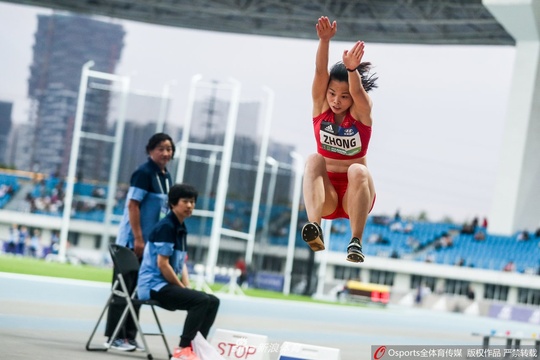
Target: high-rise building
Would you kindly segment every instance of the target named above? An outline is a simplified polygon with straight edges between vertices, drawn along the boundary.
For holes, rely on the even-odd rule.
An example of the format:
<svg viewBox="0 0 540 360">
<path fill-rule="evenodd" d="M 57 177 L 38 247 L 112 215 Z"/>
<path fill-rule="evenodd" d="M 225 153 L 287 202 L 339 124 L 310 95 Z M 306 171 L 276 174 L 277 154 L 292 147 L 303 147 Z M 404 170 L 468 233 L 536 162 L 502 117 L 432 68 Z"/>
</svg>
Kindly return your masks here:
<svg viewBox="0 0 540 360">
<path fill-rule="evenodd" d="M 7 157 L 8 143 L 8 138 L 11 130 L 12 124 L 12 120 L 11 116 L 12 112 L 12 102 L 0 101 L 0 164 L 9 165 Z"/>
<path fill-rule="evenodd" d="M 215 138 L 221 139 L 226 132 L 228 125 L 228 115 L 230 103 L 226 100 L 211 97 L 203 101 L 195 102 L 193 110 L 193 123 L 190 135 L 191 141 L 206 142 L 210 139 Z M 246 137 L 256 139 L 259 125 L 259 115 L 260 103 L 255 101 L 244 101 L 239 103 L 237 122 L 235 132 L 235 137 Z"/>
<path fill-rule="evenodd" d="M 28 139 L 32 137 L 34 133 L 34 127 L 27 122 L 23 123 L 15 123 L 11 132 L 8 151 L 7 154 L 7 164 L 11 166 L 16 165 L 14 166 L 18 169 L 26 170 L 31 168 L 30 157 L 30 151 Z"/>
<path fill-rule="evenodd" d="M 256 101 L 241 101 L 239 105 L 235 136 L 231 159 L 231 167 L 229 174 L 227 194 L 232 198 L 251 201 L 254 196 L 261 142 L 259 129 L 262 125 L 260 113 L 261 103 Z M 193 124 L 190 133 L 190 142 L 194 142 L 208 144 L 223 145 L 226 130 L 229 125 L 227 120 L 230 103 L 224 100 L 210 98 L 195 103 L 193 111 Z M 184 180 L 190 183 L 197 184 L 202 195 L 214 195 L 204 193 L 209 174 L 213 174 L 213 186 L 211 190 L 215 189 L 220 169 L 221 152 L 217 153 L 217 164 L 215 169 L 211 169 L 208 161 L 211 152 L 206 150 L 198 150 L 190 149 L 188 153 L 188 161 L 184 175 Z M 294 150 L 294 146 L 283 144 L 269 139 L 267 155 L 272 157 L 287 168 L 292 161 L 290 152 Z M 291 170 L 279 171 L 276 184 L 275 198 L 279 201 L 283 202 L 290 199 L 292 186 L 291 178 Z M 269 186 L 264 186 L 262 190 L 263 197 L 265 197 Z"/>
<path fill-rule="evenodd" d="M 28 95 L 32 102 L 30 123 L 34 126 L 34 132 L 27 141 L 31 150 L 29 170 L 67 175 L 82 66 L 91 60 L 95 63 L 93 70 L 109 73 L 114 73 L 121 55 L 125 32 L 121 25 L 87 17 L 63 14 L 38 15 L 38 23 L 33 50 L 33 61 L 30 68 Z M 110 147 L 98 141 L 82 138 L 77 168 L 79 176 L 92 180 L 103 180 L 107 178 L 110 164 Z M 96 89 L 87 93 L 83 126 L 83 131 L 104 134 L 108 133 L 109 91 Z"/>
</svg>

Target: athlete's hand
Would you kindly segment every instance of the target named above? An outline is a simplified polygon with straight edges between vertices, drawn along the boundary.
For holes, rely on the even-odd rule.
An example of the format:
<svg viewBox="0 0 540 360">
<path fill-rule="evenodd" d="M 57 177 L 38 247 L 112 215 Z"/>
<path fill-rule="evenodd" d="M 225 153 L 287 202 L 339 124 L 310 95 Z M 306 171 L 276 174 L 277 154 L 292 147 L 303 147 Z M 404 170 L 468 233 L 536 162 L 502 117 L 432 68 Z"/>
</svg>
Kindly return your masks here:
<svg viewBox="0 0 540 360">
<path fill-rule="evenodd" d="M 357 41 L 353 47 L 349 50 L 344 50 L 342 60 L 346 68 L 351 70 L 357 68 L 360 64 L 362 60 L 364 53 L 364 41 Z"/>
<path fill-rule="evenodd" d="M 336 21 L 330 23 L 330 21 L 327 16 L 323 16 L 318 19 L 318 23 L 316 24 L 316 28 L 318 37 L 322 40 L 330 40 L 335 34 L 337 30 L 337 25 Z"/>
</svg>

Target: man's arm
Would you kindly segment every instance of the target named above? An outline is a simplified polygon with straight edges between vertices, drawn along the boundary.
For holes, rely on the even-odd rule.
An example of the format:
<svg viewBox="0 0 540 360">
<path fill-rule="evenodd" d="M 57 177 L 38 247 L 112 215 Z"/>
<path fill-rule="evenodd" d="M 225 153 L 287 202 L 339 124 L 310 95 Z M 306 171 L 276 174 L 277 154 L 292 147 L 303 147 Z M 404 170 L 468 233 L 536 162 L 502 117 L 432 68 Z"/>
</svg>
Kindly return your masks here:
<svg viewBox="0 0 540 360">
<path fill-rule="evenodd" d="M 186 287 L 183 282 L 184 280 L 180 281 L 174 270 L 169 262 L 169 257 L 158 254 L 157 259 L 157 264 L 160 271 L 163 276 L 169 284 L 177 285 L 181 287 Z M 182 275 L 182 279 L 184 277 L 183 270 Z M 187 274 L 187 267 L 186 269 L 186 276 Z"/>
<path fill-rule="evenodd" d="M 188 288 L 190 287 L 189 275 L 187 267 L 187 266 L 184 262 L 181 277 L 181 281 L 187 289 Z"/>
<path fill-rule="evenodd" d="M 142 257 L 144 249 L 145 241 L 143 237 L 140 218 L 140 202 L 132 199 L 130 199 L 128 203 L 128 211 L 130 224 L 134 238 L 134 252 L 139 258 Z"/>
</svg>

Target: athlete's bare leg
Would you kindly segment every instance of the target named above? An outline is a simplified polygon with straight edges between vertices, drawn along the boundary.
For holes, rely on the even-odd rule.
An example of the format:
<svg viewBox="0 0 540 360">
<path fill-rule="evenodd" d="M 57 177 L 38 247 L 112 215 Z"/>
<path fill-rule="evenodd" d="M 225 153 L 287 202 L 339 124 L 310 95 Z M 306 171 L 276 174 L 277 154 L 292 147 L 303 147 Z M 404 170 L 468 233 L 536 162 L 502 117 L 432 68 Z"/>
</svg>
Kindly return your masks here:
<svg viewBox="0 0 540 360">
<path fill-rule="evenodd" d="M 347 260 L 355 262 L 361 262 L 365 259 L 361 251 L 362 238 L 368 215 L 374 200 L 375 192 L 373 181 L 368 169 L 365 165 L 359 164 L 352 164 L 348 170 L 348 186 L 343 199 L 343 205 L 344 209 L 349 215 L 351 230 L 353 239 L 349 245 Z M 359 252 L 357 245 L 359 245 Z"/>
<path fill-rule="evenodd" d="M 322 230 L 320 227 L 322 216 L 334 212 L 338 204 L 337 194 L 330 181 L 327 174 L 324 158 L 318 154 L 314 154 L 309 156 L 306 162 L 303 183 L 303 189 L 304 201 L 309 222 L 302 228 L 302 237 L 315 252 L 325 248 L 322 238 Z"/>
</svg>

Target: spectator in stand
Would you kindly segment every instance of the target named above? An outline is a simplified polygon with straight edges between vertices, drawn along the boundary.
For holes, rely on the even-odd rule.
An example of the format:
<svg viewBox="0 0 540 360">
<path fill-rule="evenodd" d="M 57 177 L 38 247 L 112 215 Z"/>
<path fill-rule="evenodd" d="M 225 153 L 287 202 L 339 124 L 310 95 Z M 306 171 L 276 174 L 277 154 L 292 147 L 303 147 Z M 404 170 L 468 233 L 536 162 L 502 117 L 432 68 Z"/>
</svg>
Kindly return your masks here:
<svg viewBox="0 0 540 360">
<path fill-rule="evenodd" d="M 0 198 L 1 198 L 7 195 L 11 195 L 10 196 L 14 194 L 14 190 L 12 185 L 2 184 L 0 186 Z"/>
<path fill-rule="evenodd" d="M 406 234 L 410 234 L 414 230 L 414 226 L 412 222 L 411 221 L 407 221 L 403 229 L 403 232 Z"/>
<path fill-rule="evenodd" d="M 394 221 L 397 222 L 401 221 L 400 209 L 397 209 L 394 216 Z"/>
<path fill-rule="evenodd" d="M 484 217 L 482 223 L 482 227 L 485 229 L 487 229 L 488 225 L 488 221 L 486 217 Z"/>
<path fill-rule="evenodd" d="M 478 217 L 474 217 L 472 223 L 471 222 L 471 226 L 473 230 L 474 231 L 475 231 L 479 224 L 479 220 Z"/>
<path fill-rule="evenodd" d="M 25 226 L 21 226 L 19 230 L 19 237 L 17 245 L 17 250 L 15 251 L 19 254 L 24 255 L 26 251 L 26 246 L 29 239 L 29 235 L 28 228 Z"/>
<path fill-rule="evenodd" d="M 526 241 L 530 239 L 529 232 L 526 230 L 525 230 L 521 232 L 517 235 L 517 241 Z"/>
<path fill-rule="evenodd" d="M 50 253 L 54 254 L 58 254 L 59 250 L 59 242 L 60 244 L 59 232 L 56 230 L 55 230 L 51 232 L 50 247 Z"/>
<path fill-rule="evenodd" d="M 462 227 L 460 232 L 462 233 L 460 234 L 466 234 L 470 235 L 474 234 L 475 230 L 475 228 L 472 224 L 465 223 Z"/>
<path fill-rule="evenodd" d="M 390 230 L 393 232 L 403 232 L 403 226 L 401 222 L 400 221 L 396 221 L 390 225 Z"/>
<path fill-rule="evenodd" d="M 438 250 L 442 248 L 448 248 L 453 246 L 453 237 L 450 233 L 444 232 L 439 239 L 435 241 L 434 246 L 436 250 Z"/>
<path fill-rule="evenodd" d="M 40 257 L 41 251 L 41 233 L 39 229 L 34 229 L 32 233 L 32 238 L 31 236 L 28 248 L 28 255 L 32 257 Z"/>
<path fill-rule="evenodd" d="M 503 271 L 508 272 L 514 272 L 515 270 L 515 265 L 513 261 L 509 261 L 503 268 Z"/>
<path fill-rule="evenodd" d="M 411 221 L 406 221 L 404 225 L 402 221 L 396 221 L 390 225 L 390 230 L 394 232 L 397 232 L 404 233 L 408 234 L 412 232 L 414 228 L 414 226 Z"/>
<path fill-rule="evenodd" d="M 9 231 L 9 237 L 7 245 L 6 252 L 9 253 L 16 254 L 17 250 L 17 246 L 19 239 L 19 226 L 16 224 L 12 224 L 12 225 Z"/>
<path fill-rule="evenodd" d="M 385 238 L 382 235 L 374 233 L 368 237 L 368 242 L 372 244 L 376 244 L 389 245 L 391 241 Z"/>
<path fill-rule="evenodd" d="M 99 186 L 96 186 L 92 191 L 92 196 L 98 198 L 105 198 L 106 196 L 106 192 L 104 188 Z"/>
<path fill-rule="evenodd" d="M 475 233 L 474 238 L 474 240 L 479 241 L 484 241 L 486 236 L 484 231 L 483 230 L 479 230 Z"/>
<path fill-rule="evenodd" d="M 420 246 L 420 241 L 413 236 L 409 236 L 406 241 L 407 245 L 412 248 L 413 251 L 416 251 Z"/>
</svg>

